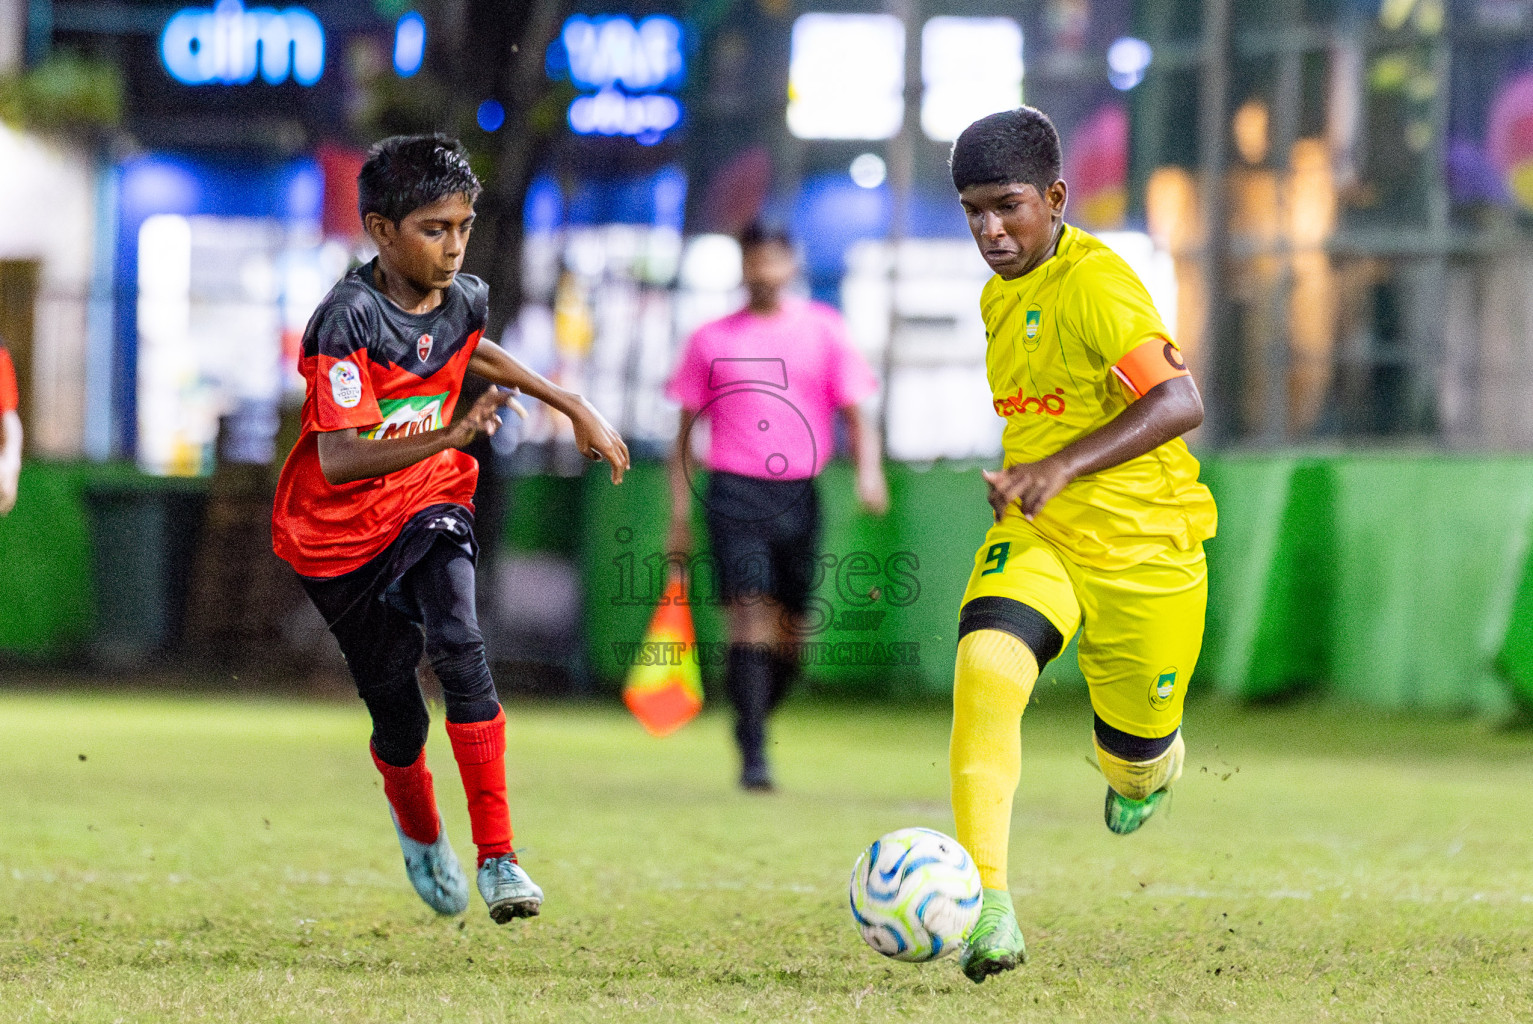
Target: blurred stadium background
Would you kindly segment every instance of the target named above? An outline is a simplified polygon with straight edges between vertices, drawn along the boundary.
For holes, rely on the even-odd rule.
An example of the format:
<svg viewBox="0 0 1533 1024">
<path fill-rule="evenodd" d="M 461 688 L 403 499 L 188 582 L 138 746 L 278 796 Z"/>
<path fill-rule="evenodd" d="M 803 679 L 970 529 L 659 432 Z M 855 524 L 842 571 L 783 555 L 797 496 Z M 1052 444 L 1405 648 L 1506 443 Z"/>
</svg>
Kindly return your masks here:
<svg viewBox="0 0 1533 1024">
<path fill-rule="evenodd" d="M 811 673 L 823 687 L 941 692 L 949 685 L 957 597 L 986 513 L 972 468 L 997 457 L 1001 422 L 987 411 L 976 295 L 984 277 L 944 174 L 947 144 L 972 117 L 1026 100 L 1053 115 L 1065 141 L 1071 220 L 1108 238 L 1139 271 L 1188 352 L 1211 412 L 1195 443 L 1221 507 L 1201 689 L 1247 700 L 1308 688 L 1374 706 L 1509 717 L 1533 696 L 1533 340 L 1533 0 L 519 0 L 379 0 L 272 8 L 115 0 L 6 0 L 0 7 L 0 322 L 20 373 L 27 457 L 18 509 L 0 524 L 0 662 L 16 672 L 203 673 L 208 679 L 336 679 L 335 647 L 267 543 L 271 483 L 293 437 L 302 387 L 292 360 L 306 316 L 350 260 L 365 257 L 353 181 L 367 143 L 387 133 L 440 129 L 462 136 L 487 187 L 467 269 L 492 281 L 492 334 L 535 368 L 589 396 L 624 432 L 642 462 L 621 490 L 595 485 L 558 422 L 542 414 L 483 448 L 484 615 L 504 688 L 587 693 L 613 686 L 656 592 L 666 502 L 661 457 L 676 422 L 660 388 L 686 332 L 737 302 L 738 251 L 730 235 L 758 216 L 789 225 L 802 243 L 806 290 L 842 308 L 857 343 L 879 370 L 894 510 L 882 520 L 859 517 L 832 469 L 822 641 L 853 645 Z M 880 658 L 893 642 L 918 644 L 917 657 Z M 703 639 L 717 637 L 717 617 L 700 609 Z"/>
<path fill-rule="evenodd" d="M 23 1020 L 785 1020 L 990 1019 L 1524 1021 L 1531 1019 L 1529 731 L 1533 694 L 1533 0 L 302 0 L 277 8 L 230 0 L 0 0 L 0 329 L 18 366 L 27 449 L 18 503 L 0 536 L 0 1018 Z M 1191 699 L 1189 767 L 1172 814 L 1127 844 L 1101 830 L 1082 682 L 1067 655 L 1035 694 L 1013 835 L 1014 886 L 1034 961 L 1019 977 L 974 988 L 947 965 L 899 972 L 861 947 L 845 915 L 845 871 L 879 832 L 916 823 L 950 829 L 945 752 L 957 602 L 988 513 L 976 469 L 998 458 L 1001 421 L 989 413 L 976 299 L 985 276 L 944 172 L 949 140 L 972 118 L 1025 101 L 1047 110 L 1062 130 L 1072 221 L 1104 236 L 1140 273 L 1188 353 L 1210 413 L 1193 444 L 1220 505 L 1205 648 Z M 521 852 L 551 894 L 546 915 L 517 929 L 431 918 L 406 887 L 365 755 L 366 717 L 350 690 L 335 644 L 270 544 L 271 491 L 303 398 L 293 358 L 306 317 L 351 261 L 365 258 L 354 179 L 370 141 L 428 129 L 461 135 L 486 186 L 466 268 L 492 283 L 491 334 L 536 369 L 591 398 L 627 435 L 637 465 L 620 489 L 575 453 L 562 423 L 541 412 L 480 447 L 481 616 L 502 693 L 597 699 L 522 701 L 510 710 L 512 795 Z M 791 701 L 775 731 L 784 792 L 767 799 L 737 793 L 724 714 L 657 742 L 626 717 L 615 693 L 661 587 L 668 496 L 662 457 L 677 421 L 660 388 L 688 331 L 739 302 L 737 230 L 758 216 L 789 226 L 802 245 L 805 290 L 838 306 L 878 374 L 893 509 L 877 520 L 858 513 L 844 460 L 829 469 L 811 699 Z M 718 608 L 697 604 L 699 639 L 720 639 Z M 468 835 L 456 800 L 443 802 L 454 836 Z"/>
</svg>

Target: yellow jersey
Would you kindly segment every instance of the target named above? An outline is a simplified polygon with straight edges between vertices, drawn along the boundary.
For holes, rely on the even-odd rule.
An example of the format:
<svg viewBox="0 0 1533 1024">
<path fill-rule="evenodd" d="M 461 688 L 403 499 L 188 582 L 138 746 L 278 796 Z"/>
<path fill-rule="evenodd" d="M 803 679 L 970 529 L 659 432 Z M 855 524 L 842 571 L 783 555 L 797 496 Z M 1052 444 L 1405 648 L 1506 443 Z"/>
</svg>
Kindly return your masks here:
<svg viewBox="0 0 1533 1024">
<path fill-rule="evenodd" d="M 1115 365 L 1144 342 L 1158 340 L 1175 345 L 1141 281 L 1124 260 L 1092 235 L 1066 224 L 1053 257 L 1020 278 L 1008 281 L 994 275 L 982 290 L 981 309 L 987 332 L 987 374 L 996 413 L 1005 420 L 1003 443 L 1006 465 L 1039 461 L 1120 415 L 1135 397 L 1112 371 Z M 1030 526 L 1081 564 L 1108 570 L 1124 569 L 1171 550 L 1189 552 L 1216 533 L 1217 515 L 1212 495 L 1199 480 L 1199 464 L 1179 437 L 1133 460 L 1074 480 L 1036 515 Z"/>
</svg>

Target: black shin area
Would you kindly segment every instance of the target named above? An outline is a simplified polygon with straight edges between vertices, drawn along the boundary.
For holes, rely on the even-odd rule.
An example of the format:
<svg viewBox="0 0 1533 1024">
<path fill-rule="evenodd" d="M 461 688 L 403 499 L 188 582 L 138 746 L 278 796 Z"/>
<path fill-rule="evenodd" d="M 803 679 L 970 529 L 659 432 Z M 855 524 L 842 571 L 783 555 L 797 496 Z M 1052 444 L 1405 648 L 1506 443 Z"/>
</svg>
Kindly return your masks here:
<svg viewBox="0 0 1533 1024">
<path fill-rule="evenodd" d="M 736 713 L 735 736 L 747 768 L 764 764 L 765 725 L 771 702 L 772 672 L 771 655 L 766 646 L 757 644 L 732 644 L 727 650 L 726 687 Z"/>
<path fill-rule="evenodd" d="M 1154 760 L 1171 747 L 1179 731 L 1175 730 L 1166 736 L 1154 738 L 1141 737 L 1116 729 L 1094 715 L 1094 731 L 1097 741 L 1104 750 L 1126 761 L 1143 762 Z"/>
<path fill-rule="evenodd" d="M 381 761 L 402 768 L 414 764 L 426 742 L 430 719 L 415 672 L 424 645 L 419 628 L 404 615 L 377 600 L 360 604 L 332 627 L 358 691 L 368 710 L 373 724 L 372 745 Z"/>
<path fill-rule="evenodd" d="M 789 644 L 774 645 L 770 655 L 770 689 L 768 703 L 768 713 L 774 711 L 790 693 L 800 674 L 801 662 L 796 646 Z"/>
<path fill-rule="evenodd" d="M 1035 656 L 1040 670 L 1057 656 L 1064 646 L 1064 638 L 1058 629 L 1041 612 L 1022 602 L 1009 598 L 997 596 L 984 596 L 972 599 L 963 605 L 960 614 L 959 639 L 972 632 L 983 629 L 993 629 L 1011 634 L 1023 642 Z"/>
<path fill-rule="evenodd" d="M 501 709 L 488 662 L 475 608 L 475 568 L 470 554 L 459 544 L 443 536 L 400 580 L 400 592 L 405 602 L 418 611 L 425 634 L 424 649 L 443 689 L 447 720 L 458 724 L 493 720 Z"/>
</svg>

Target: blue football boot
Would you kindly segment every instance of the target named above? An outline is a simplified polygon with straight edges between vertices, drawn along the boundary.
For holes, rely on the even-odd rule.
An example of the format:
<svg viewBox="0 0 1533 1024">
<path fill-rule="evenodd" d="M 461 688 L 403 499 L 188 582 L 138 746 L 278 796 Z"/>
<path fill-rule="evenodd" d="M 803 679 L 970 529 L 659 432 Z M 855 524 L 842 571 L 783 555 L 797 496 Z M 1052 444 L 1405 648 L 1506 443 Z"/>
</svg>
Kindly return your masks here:
<svg viewBox="0 0 1533 1024">
<path fill-rule="evenodd" d="M 448 839 L 445 827 L 439 819 L 439 835 L 434 843 L 424 844 L 405 835 L 399 826 L 398 819 L 390 809 L 404 857 L 407 874 L 415 890 L 426 904 L 440 915 L 457 915 L 467 910 L 469 898 L 468 885 L 457 856 Z"/>
</svg>

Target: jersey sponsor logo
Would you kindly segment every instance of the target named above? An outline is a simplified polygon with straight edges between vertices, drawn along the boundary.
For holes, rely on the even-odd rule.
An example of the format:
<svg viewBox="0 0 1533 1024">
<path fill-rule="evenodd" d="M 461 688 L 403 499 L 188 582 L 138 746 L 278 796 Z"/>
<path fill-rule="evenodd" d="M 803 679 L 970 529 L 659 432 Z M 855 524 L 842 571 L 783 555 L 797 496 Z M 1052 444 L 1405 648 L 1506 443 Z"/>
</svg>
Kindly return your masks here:
<svg viewBox="0 0 1533 1024">
<path fill-rule="evenodd" d="M 431 334 L 427 333 L 420 336 L 417 343 L 417 355 L 422 363 L 429 361 L 433 346 L 433 338 Z"/>
<path fill-rule="evenodd" d="M 1063 388 L 1057 388 L 1055 392 L 1041 397 L 1026 395 L 1023 389 L 1019 389 L 1013 396 L 995 398 L 993 402 L 996 414 L 1004 418 L 1032 413 L 1057 417 L 1063 414 L 1066 410 Z"/>
<path fill-rule="evenodd" d="M 1024 335 L 1024 347 L 1030 351 L 1035 350 L 1040 342 L 1039 336 L 1041 331 L 1041 319 L 1042 313 L 1041 306 L 1035 304 L 1028 307 L 1025 312 Z"/>
<path fill-rule="evenodd" d="M 1174 693 L 1176 681 L 1177 670 L 1174 666 L 1162 670 L 1151 684 L 1149 692 L 1149 702 L 1152 708 L 1159 710 L 1163 709 L 1170 703 Z"/>
<path fill-rule="evenodd" d="M 362 383 L 360 371 L 356 365 L 348 360 L 342 360 L 332 365 L 329 371 L 329 377 L 333 399 L 340 407 L 349 409 L 358 406 L 362 396 Z"/>
<path fill-rule="evenodd" d="M 430 396 L 415 396 L 399 399 L 380 399 L 378 404 L 385 419 L 370 430 L 361 432 L 361 436 L 371 439 L 387 439 L 410 436 L 441 428 L 443 424 L 442 413 L 448 393 Z"/>
</svg>

